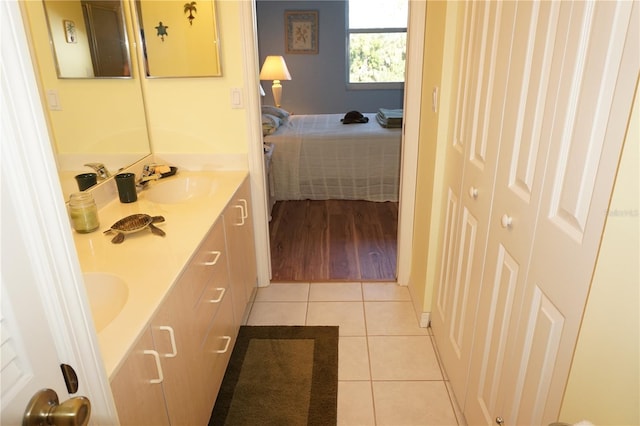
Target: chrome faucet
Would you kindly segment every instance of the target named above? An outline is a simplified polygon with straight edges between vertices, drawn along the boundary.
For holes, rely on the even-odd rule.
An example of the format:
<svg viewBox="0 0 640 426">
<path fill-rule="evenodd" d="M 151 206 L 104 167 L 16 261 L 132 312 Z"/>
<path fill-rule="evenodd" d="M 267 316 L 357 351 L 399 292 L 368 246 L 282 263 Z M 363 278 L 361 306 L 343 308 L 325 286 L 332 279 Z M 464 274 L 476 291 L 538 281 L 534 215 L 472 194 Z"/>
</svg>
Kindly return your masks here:
<svg viewBox="0 0 640 426">
<path fill-rule="evenodd" d="M 137 181 L 137 185 L 139 189 L 144 189 L 149 182 L 153 180 L 157 180 L 162 177 L 159 173 L 155 173 L 155 169 L 156 165 L 154 164 L 148 164 L 144 165 L 141 178 Z"/>
<path fill-rule="evenodd" d="M 102 163 L 88 163 L 83 165 L 91 168 L 95 171 L 98 176 L 99 180 L 103 180 L 106 179 L 111 176 L 110 172 L 107 170 L 106 166 Z"/>
</svg>

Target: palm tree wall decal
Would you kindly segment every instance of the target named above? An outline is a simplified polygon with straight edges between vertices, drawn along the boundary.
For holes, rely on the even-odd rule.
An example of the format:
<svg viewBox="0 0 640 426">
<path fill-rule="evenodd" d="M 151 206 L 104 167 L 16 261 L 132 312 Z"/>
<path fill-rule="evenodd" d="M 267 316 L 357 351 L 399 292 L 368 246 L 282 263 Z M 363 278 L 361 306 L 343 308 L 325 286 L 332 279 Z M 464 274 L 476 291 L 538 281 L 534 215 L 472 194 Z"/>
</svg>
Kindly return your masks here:
<svg viewBox="0 0 640 426">
<path fill-rule="evenodd" d="M 192 25 L 193 21 L 195 18 L 192 13 L 197 13 L 197 10 L 196 5 L 197 5 L 196 1 L 191 1 L 193 2 L 188 2 L 184 4 L 184 14 L 189 13 L 188 17 L 190 25 Z"/>
</svg>

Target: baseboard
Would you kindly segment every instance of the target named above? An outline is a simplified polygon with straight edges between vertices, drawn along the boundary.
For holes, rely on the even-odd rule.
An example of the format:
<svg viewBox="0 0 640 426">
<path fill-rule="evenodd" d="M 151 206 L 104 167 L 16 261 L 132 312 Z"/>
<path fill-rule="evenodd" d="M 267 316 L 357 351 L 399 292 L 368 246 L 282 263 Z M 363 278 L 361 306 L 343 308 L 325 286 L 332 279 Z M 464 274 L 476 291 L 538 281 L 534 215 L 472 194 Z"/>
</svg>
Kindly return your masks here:
<svg viewBox="0 0 640 426">
<path fill-rule="evenodd" d="M 428 328 L 430 325 L 430 312 L 423 312 L 420 316 L 420 327 L 424 328 Z"/>
</svg>

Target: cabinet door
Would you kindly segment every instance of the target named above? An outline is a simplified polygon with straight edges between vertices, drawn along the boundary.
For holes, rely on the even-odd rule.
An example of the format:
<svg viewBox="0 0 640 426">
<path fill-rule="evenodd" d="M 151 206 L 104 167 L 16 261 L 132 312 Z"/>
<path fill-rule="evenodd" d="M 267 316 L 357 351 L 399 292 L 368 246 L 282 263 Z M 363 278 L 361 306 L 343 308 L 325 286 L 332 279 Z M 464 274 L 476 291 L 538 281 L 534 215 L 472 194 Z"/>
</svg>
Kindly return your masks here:
<svg viewBox="0 0 640 426">
<path fill-rule="evenodd" d="M 240 325 L 243 321 L 247 303 L 252 296 L 256 285 L 257 276 L 253 227 L 249 180 L 245 179 L 225 211 L 224 215 L 225 227 L 229 256 L 230 278 L 233 289 L 234 305 L 234 313 L 237 325 Z"/>
<path fill-rule="evenodd" d="M 111 387 L 121 426 L 161 426 L 170 424 L 165 405 L 162 383 L 162 373 L 159 355 L 154 349 L 151 331 L 147 329 L 123 363 L 119 370 L 111 381 Z"/>
<path fill-rule="evenodd" d="M 152 320 L 151 325 L 154 346 L 160 357 L 164 375 L 163 388 L 169 418 L 172 425 L 189 424 L 194 424 L 195 414 L 199 409 L 198 396 L 191 392 L 195 385 L 191 368 L 196 370 L 200 367 L 193 363 L 191 354 L 196 344 L 196 332 L 193 326 L 193 310 L 188 308 L 188 298 L 184 291 L 184 287 L 176 285 L 167 297 Z"/>
</svg>

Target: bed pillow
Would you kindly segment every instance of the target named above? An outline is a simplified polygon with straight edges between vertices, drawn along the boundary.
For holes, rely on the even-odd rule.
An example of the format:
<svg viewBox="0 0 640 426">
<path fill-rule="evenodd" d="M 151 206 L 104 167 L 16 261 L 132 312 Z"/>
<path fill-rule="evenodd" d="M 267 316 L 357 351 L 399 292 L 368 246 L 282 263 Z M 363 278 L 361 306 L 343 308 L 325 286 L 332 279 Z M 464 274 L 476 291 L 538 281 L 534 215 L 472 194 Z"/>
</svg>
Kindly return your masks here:
<svg viewBox="0 0 640 426">
<path fill-rule="evenodd" d="M 269 135 L 275 132 L 282 123 L 282 119 L 280 117 L 270 114 L 262 113 L 262 122 L 263 136 Z"/>
<path fill-rule="evenodd" d="M 262 106 L 262 113 L 272 115 L 278 117 L 283 120 L 285 120 L 289 117 L 290 113 L 287 111 L 283 109 L 273 106 L 266 105 Z"/>
</svg>

